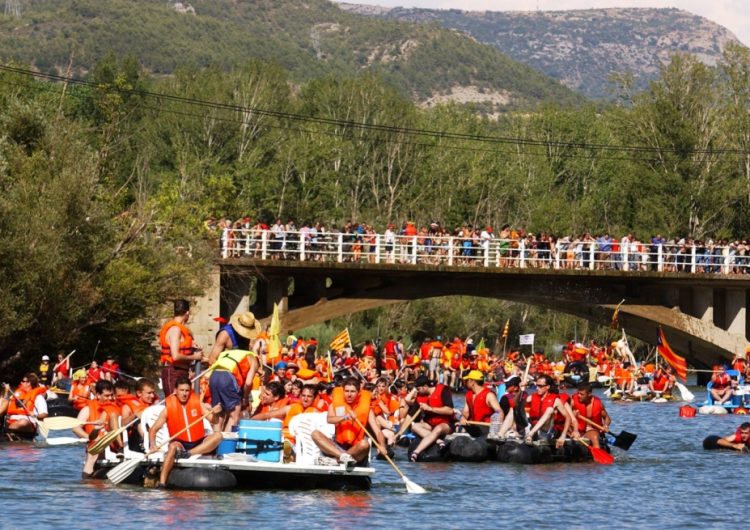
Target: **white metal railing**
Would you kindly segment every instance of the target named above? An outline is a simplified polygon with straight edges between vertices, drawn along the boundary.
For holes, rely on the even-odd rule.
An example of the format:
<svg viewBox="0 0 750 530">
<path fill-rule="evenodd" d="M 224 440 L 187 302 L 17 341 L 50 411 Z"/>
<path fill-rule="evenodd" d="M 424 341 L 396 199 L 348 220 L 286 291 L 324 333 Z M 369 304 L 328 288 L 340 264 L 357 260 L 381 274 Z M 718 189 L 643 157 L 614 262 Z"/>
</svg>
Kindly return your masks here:
<svg viewBox="0 0 750 530">
<path fill-rule="evenodd" d="M 223 258 L 248 257 L 265 260 L 282 260 L 387 263 L 490 267 L 503 268 L 527 268 L 617 270 L 628 272 L 649 271 L 728 274 L 742 274 L 750 272 L 750 247 L 666 243 L 655 245 L 647 243 L 614 241 L 607 243 L 592 241 L 539 241 L 531 239 L 510 239 L 466 237 L 439 235 L 392 235 L 388 234 L 299 231 L 274 233 L 269 230 L 241 229 L 224 229 L 221 235 L 221 254 Z"/>
</svg>

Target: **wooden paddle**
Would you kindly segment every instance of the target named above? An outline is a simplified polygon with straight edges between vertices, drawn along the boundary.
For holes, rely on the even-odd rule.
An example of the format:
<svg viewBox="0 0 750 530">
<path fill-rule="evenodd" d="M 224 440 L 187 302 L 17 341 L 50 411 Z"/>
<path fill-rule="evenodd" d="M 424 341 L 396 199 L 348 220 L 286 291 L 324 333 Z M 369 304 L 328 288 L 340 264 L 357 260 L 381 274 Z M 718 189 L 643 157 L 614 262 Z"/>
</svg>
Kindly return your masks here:
<svg viewBox="0 0 750 530">
<path fill-rule="evenodd" d="M 92 424 L 96 424 L 99 422 L 84 422 L 76 418 L 64 416 L 60 416 L 58 417 L 47 417 L 42 422 L 48 430 L 62 430 L 71 429 L 83 425 Z"/>
<path fill-rule="evenodd" d="M 409 479 L 398 467 L 392 459 L 388 456 L 387 452 L 379 443 L 368 431 L 353 412 L 349 412 L 352 418 L 358 425 L 362 429 L 365 434 L 375 445 L 383 456 L 398 474 L 402 479 L 405 484 L 408 493 L 421 494 L 426 493 L 426 490 L 419 485 Z"/>
<path fill-rule="evenodd" d="M 417 408 L 415 413 L 407 417 L 403 424 L 399 427 L 399 431 L 397 432 L 395 436 L 397 440 L 403 435 L 413 422 L 416 418 L 422 412 L 422 408 Z"/>
<path fill-rule="evenodd" d="M 202 421 L 210 415 L 220 410 L 222 406 L 218 405 L 176 433 L 167 440 L 155 448 L 148 454 L 145 454 L 139 457 L 124 461 L 108 472 L 106 477 L 114 484 L 118 484 L 125 480 L 139 465 L 148 459 L 149 454 L 159 450 L 166 445 L 170 443 L 185 432 Z"/>
<path fill-rule="evenodd" d="M 619 435 L 612 434 L 614 441 L 613 445 L 627 451 L 632 446 L 638 435 L 624 431 L 622 431 Z M 575 416 L 595 428 L 603 432 L 608 431 L 604 426 L 596 423 L 589 419 L 579 415 Z"/>
<path fill-rule="evenodd" d="M 88 449 L 88 453 L 92 455 L 97 455 L 101 453 L 113 442 L 120 436 L 120 434 L 137 422 L 140 418 L 136 416 L 130 422 L 123 426 L 106 434 L 100 438 Z M 191 380 L 191 384 L 212 370 L 214 365 L 211 366 L 196 376 Z M 163 404 L 169 396 L 165 396 L 165 398 L 151 406 L 155 406 Z"/>
</svg>

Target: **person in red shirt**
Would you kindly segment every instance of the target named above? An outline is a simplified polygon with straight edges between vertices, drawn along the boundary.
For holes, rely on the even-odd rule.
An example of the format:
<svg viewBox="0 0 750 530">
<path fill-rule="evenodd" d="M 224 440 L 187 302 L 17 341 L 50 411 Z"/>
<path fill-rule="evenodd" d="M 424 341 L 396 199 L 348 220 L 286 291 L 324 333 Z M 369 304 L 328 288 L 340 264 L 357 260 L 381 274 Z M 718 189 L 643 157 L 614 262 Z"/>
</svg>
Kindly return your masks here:
<svg viewBox="0 0 750 530">
<path fill-rule="evenodd" d="M 87 384 L 92 385 L 99 381 L 102 377 L 101 369 L 96 361 L 92 361 L 89 368 L 87 372 Z"/>
<path fill-rule="evenodd" d="M 112 356 L 108 356 L 104 363 L 102 364 L 101 369 L 101 377 L 106 380 L 113 382 L 116 382 L 119 376 L 119 365 L 117 364 Z"/>
</svg>

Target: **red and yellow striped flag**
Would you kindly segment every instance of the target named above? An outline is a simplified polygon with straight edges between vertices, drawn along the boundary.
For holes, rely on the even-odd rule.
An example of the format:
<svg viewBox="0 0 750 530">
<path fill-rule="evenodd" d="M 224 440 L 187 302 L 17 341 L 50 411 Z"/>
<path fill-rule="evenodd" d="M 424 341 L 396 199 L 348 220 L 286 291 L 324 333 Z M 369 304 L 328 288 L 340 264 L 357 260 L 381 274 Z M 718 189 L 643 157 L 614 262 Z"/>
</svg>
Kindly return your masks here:
<svg viewBox="0 0 750 530">
<path fill-rule="evenodd" d="M 509 334 L 509 319 L 508 319 L 505 324 L 502 333 L 502 338 L 507 339 L 507 338 Z"/>
<path fill-rule="evenodd" d="M 674 369 L 677 376 L 686 382 L 687 372 L 687 364 L 685 359 L 674 352 L 669 345 L 663 331 L 659 326 L 657 333 L 657 349 L 658 351 L 669 365 Z"/>
<path fill-rule="evenodd" d="M 330 343 L 330 349 L 336 351 L 340 351 L 351 344 L 351 341 L 349 333 L 348 328 L 346 328 L 334 337 Z"/>
</svg>

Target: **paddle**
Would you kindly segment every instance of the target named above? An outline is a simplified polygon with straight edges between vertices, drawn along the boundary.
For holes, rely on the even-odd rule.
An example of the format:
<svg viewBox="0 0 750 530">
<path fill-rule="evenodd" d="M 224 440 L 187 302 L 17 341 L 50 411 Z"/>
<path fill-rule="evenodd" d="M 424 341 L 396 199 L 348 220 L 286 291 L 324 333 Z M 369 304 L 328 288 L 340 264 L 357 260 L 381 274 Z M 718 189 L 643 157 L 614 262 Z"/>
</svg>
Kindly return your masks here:
<svg viewBox="0 0 750 530">
<path fill-rule="evenodd" d="M 687 387 L 681 383 L 675 380 L 675 385 L 678 389 L 684 401 L 691 402 L 695 399 L 695 395 L 687 389 Z"/>
<path fill-rule="evenodd" d="M 614 435 L 611 433 L 614 439 L 613 445 L 626 451 L 630 448 L 636 439 L 638 435 L 625 431 L 621 431 L 619 435 Z M 578 415 L 577 418 L 582 420 L 593 427 L 603 432 L 606 430 L 603 426 L 596 423 L 582 416 Z"/>
<path fill-rule="evenodd" d="M 83 444 L 88 441 L 85 439 L 73 437 L 51 437 L 53 438 L 48 438 L 43 442 L 34 445 L 41 447 L 54 446 L 66 446 Z"/>
<path fill-rule="evenodd" d="M 84 422 L 76 418 L 64 416 L 60 416 L 58 417 L 51 417 L 45 418 L 42 422 L 48 430 L 61 430 L 72 429 L 78 426 L 99 423 L 97 422 Z"/>
<path fill-rule="evenodd" d="M 599 464 L 606 465 L 612 465 L 615 461 L 614 456 L 613 456 L 605 450 L 601 448 L 594 447 L 588 443 L 587 444 L 588 440 L 578 439 L 577 441 L 586 447 L 589 451 L 594 461 Z"/>
<path fill-rule="evenodd" d="M 403 435 L 413 422 L 416 418 L 422 411 L 421 407 L 417 409 L 415 413 L 407 417 L 403 424 L 399 427 L 399 431 L 397 432 L 395 436 L 397 440 Z"/>
<path fill-rule="evenodd" d="M 92 455 L 97 455 L 104 451 L 112 442 L 120 436 L 120 434 L 137 422 L 140 418 L 136 416 L 130 422 L 116 430 L 109 432 L 100 438 L 88 449 L 88 453 Z M 208 368 L 196 376 L 191 381 L 191 383 L 202 377 L 207 373 L 211 371 L 214 365 Z M 156 406 L 164 403 L 168 396 L 165 396 L 165 398 L 151 406 Z"/>
<path fill-rule="evenodd" d="M 379 443 L 368 431 L 364 425 L 360 421 L 355 414 L 350 412 L 352 418 L 358 425 L 369 439 L 373 442 L 383 456 L 398 474 L 402 479 L 405 484 L 408 493 L 419 494 L 423 494 L 427 491 L 419 485 L 410 480 L 398 467 L 392 459 L 388 456 L 387 452 Z"/>
<path fill-rule="evenodd" d="M 210 415 L 217 412 L 221 409 L 220 405 L 217 405 L 202 416 L 179 431 L 147 454 L 123 462 L 119 464 L 107 473 L 107 478 L 114 484 L 119 484 L 131 475 L 134 470 L 142 463 L 147 460 L 150 453 L 154 453 L 173 441 L 179 436 L 197 424 L 201 422 Z"/>
</svg>

